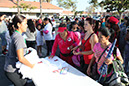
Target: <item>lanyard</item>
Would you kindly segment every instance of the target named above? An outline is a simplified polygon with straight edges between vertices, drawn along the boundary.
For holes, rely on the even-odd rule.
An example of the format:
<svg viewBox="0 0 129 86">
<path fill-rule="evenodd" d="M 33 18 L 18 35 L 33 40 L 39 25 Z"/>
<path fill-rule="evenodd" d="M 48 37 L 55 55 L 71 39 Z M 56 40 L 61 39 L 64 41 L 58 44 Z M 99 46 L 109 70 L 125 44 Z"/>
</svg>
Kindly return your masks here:
<svg viewBox="0 0 129 86">
<path fill-rule="evenodd" d="M 19 33 L 21 36 L 21 33 L 19 31 L 15 30 L 15 32 Z M 26 40 L 24 39 L 25 44 L 26 44 Z"/>
</svg>

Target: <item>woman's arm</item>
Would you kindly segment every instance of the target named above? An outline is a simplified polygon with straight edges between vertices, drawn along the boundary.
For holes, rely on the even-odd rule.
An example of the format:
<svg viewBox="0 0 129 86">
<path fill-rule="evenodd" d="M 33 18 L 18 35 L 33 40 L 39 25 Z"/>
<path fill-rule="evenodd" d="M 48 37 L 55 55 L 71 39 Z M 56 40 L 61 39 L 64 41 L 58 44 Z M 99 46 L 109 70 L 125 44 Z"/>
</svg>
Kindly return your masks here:
<svg viewBox="0 0 129 86">
<path fill-rule="evenodd" d="M 24 56 L 23 51 L 24 53 L 23 48 L 20 49 L 19 49 L 15 52 L 17 52 L 18 60 L 22 63 L 31 68 L 33 68 L 35 64 L 31 64 Z"/>
<path fill-rule="evenodd" d="M 94 46 L 97 42 L 98 44 L 98 38 L 96 34 L 93 34 L 91 37 L 90 41 L 89 41 L 91 45 L 91 46 L 92 51 Z"/>
<path fill-rule="evenodd" d="M 73 48 L 71 49 L 74 51 L 79 48 L 80 48 L 81 45 L 79 45 Z"/>
<path fill-rule="evenodd" d="M 44 30 L 42 31 L 46 34 L 48 34 L 49 31 L 48 30 Z"/>
<path fill-rule="evenodd" d="M 121 55 L 117 56 L 117 57 L 121 62 L 122 65 L 124 63 L 123 59 Z"/>
<path fill-rule="evenodd" d="M 95 56 L 93 56 L 91 60 L 87 70 L 87 73 L 90 77 L 91 72 L 91 68 L 93 64 L 95 61 Z"/>
<path fill-rule="evenodd" d="M 116 58 L 119 59 L 121 62 L 122 65 L 124 62 L 122 57 L 118 48 L 116 50 L 116 55 L 117 53 Z M 107 58 L 105 62 L 107 65 L 112 64 L 112 59 L 111 58 L 109 59 Z"/>
</svg>

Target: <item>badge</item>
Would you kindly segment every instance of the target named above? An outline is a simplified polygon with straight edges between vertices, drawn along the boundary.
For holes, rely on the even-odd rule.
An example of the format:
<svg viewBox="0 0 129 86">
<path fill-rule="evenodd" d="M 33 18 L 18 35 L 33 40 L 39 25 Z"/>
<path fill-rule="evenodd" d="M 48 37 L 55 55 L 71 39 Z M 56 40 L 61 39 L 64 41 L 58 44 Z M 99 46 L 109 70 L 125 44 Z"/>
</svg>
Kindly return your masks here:
<svg viewBox="0 0 129 86">
<path fill-rule="evenodd" d="M 71 41 L 71 38 L 66 39 L 69 41 Z"/>
</svg>

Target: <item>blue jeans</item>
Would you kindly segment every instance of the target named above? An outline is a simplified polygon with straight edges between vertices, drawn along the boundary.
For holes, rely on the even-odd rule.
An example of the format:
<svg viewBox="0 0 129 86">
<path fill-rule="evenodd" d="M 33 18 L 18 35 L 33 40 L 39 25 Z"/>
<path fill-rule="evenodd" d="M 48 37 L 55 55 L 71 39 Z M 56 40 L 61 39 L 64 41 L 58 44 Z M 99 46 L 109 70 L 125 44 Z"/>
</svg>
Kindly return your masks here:
<svg viewBox="0 0 129 86">
<path fill-rule="evenodd" d="M 124 52 L 125 56 L 124 61 L 125 66 L 124 71 L 125 69 L 125 73 L 127 73 L 128 69 L 129 55 L 129 44 L 126 43 L 125 48 L 125 54 Z"/>
<path fill-rule="evenodd" d="M 7 42 L 5 36 L 6 32 L 2 33 L 0 33 L 0 37 L 2 41 L 2 46 L 8 45 L 7 44 Z"/>
</svg>

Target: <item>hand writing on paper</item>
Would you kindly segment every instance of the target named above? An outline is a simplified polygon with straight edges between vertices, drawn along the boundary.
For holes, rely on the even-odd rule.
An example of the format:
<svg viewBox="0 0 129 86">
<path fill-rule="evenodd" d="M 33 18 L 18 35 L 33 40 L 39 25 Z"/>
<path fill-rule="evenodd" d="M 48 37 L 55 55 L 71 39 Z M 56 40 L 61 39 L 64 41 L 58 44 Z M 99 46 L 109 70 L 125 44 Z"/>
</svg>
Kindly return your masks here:
<svg viewBox="0 0 129 86">
<path fill-rule="evenodd" d="M 50 59 L 54 57 L 52 54 L 51 56 L 47 57 Z"/>
</svg>

